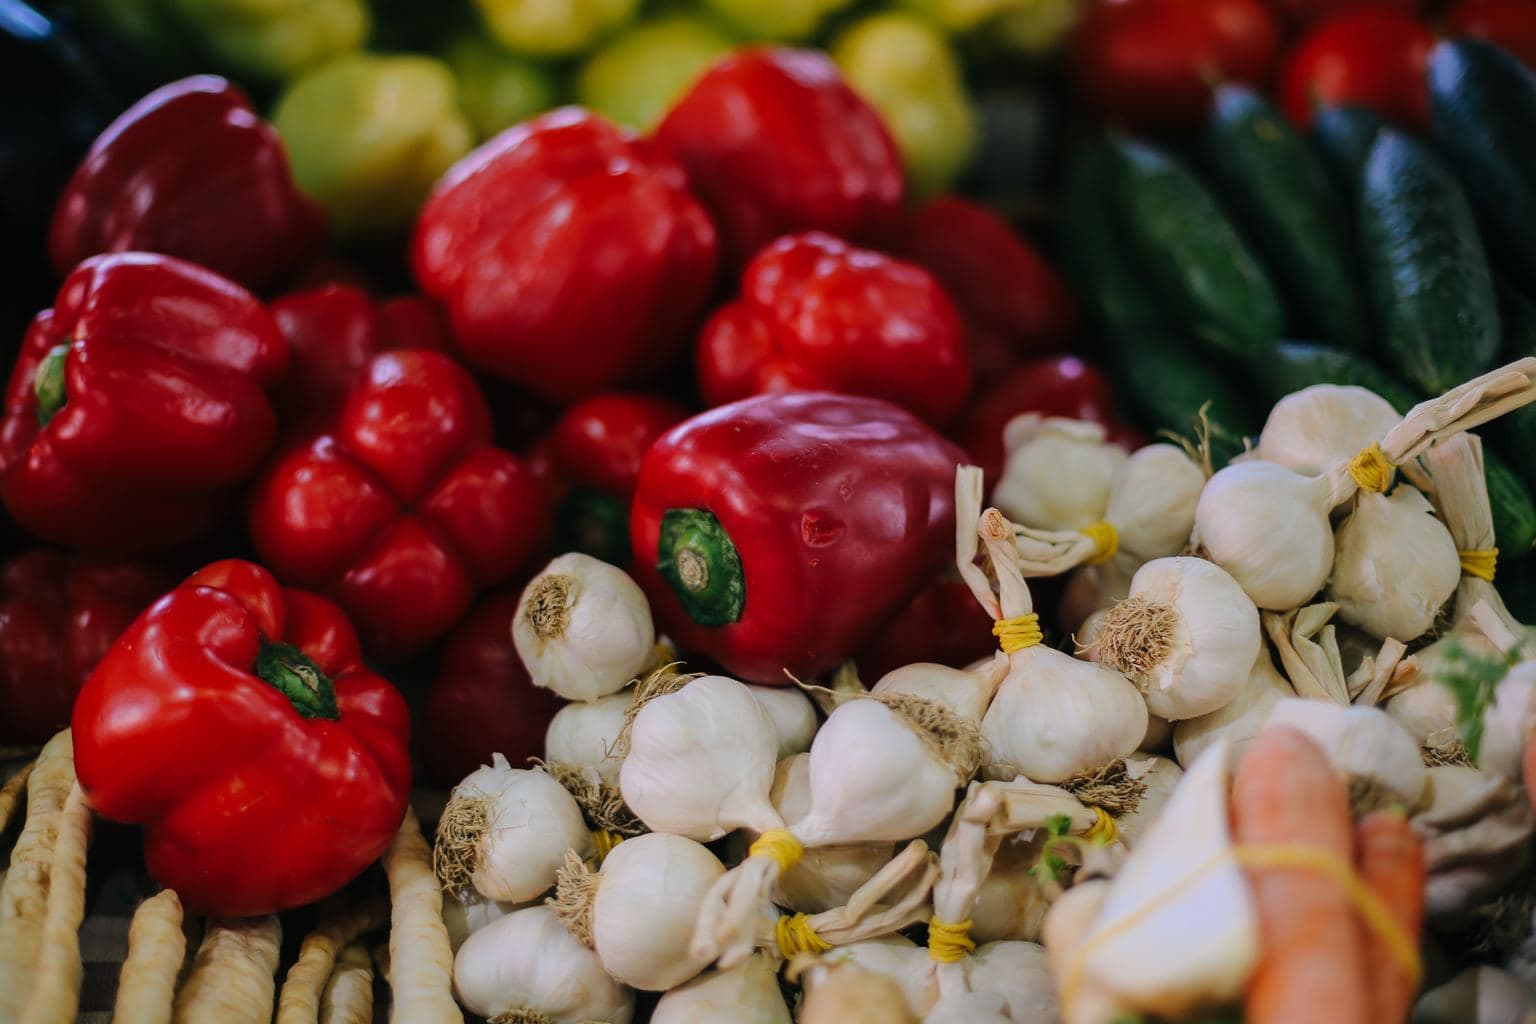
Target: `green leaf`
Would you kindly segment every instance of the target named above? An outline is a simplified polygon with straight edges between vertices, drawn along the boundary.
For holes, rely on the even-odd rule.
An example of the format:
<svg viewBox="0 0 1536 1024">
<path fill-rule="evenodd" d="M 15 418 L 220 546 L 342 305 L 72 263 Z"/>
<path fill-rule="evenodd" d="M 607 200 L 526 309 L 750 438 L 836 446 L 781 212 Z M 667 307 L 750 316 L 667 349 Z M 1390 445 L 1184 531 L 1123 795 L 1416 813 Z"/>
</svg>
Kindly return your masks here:
<svg viewBox="0 0 1536 1024">
<path fill-rule="evenodd" d="M 1450 691 L 1457 703 L 1457 727 L 1469 755 L 1475 761 L 1478 757 L 1483 731 L 1484 713 L 1494 700 L 1496 689 L 1516 659 L 1516 655 L 1475 652 L 1452 640 L 1448 646 L 1446 671 L 1440 678 L 1440 683 Z"/>
</svg>

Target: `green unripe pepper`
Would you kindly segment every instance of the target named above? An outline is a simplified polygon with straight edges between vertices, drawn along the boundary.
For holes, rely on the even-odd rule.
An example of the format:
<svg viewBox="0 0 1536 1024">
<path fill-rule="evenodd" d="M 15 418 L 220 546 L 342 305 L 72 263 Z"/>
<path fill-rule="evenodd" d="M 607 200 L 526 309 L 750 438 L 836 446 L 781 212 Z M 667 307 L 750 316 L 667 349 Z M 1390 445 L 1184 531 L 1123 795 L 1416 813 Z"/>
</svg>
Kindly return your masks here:
<svg viewBox="0 0 1536 1024">
<path fill-rule="evenodd" d="M 580 68 L 576 83 L 578 102 L 624 125 L 648 132 L 671 105 L 708 66 L 733 48 L 730 39 L 704 20 L 686 15 L 673 15 L 649 21 L 633 27 L 598 51 Z"/>
<path fill-rule="evenodd" d="M 270 79 L 287 79 L 360 47 L 370 31 L 369 11 L 362 0 L 168 0 L 167 8 L 220 61 L 237 74 Z"/>
<path fill-rule="evenodd" d="M 904 156 L 911 188 L 918 194 L 930 194 L 943 189 L 964 168 L 976 142 L 973 106 L 963 86 L 959 59 L 943 34 L 930 22 L 913 14 L 893 12 L 869 16 L 850 27 L 832 45 L 831 54 L 852 87 L 881 114 Z"/>
<path fill-rule="evenodd" d="M 491 38 L 507 49 L 528 55 L 548 57 L 571 56 L 587 51 L 602 38 L 632 19 L 640 4 L 640 0 L 475 0 L 475 5 Z"/>
<path fill-rule="evenodd" d="M 431 57 L 358 54 L 341 58 L 295 80 L 279 100 L 271 119 L 287 145 L 297 183 L 324 205 L 339 233 L 353 237 L 378 236 L 403 227 L 411 221 L 435 179 L 470 149 L 473 139 L 472 127 L 458 107 L 454 77 L 446 65 Z"/>
<path fill-rule="evenodd" d="M 457 78 L 459 102 L 481 140 L 490 138 L 509 126 L 519 123 L 556 104 L 558 94 L 551 74 L 540 64 L 506 52 L 479 35 L 463 35 L 450 42 L 442 54 Z"/>
<path fill-rule="evenodd" d="M 705 6 L 717 13 L 747 37 L 784 42 L 797 42 L 806 40 L 818 30 L 826 16 L 850 5 L 851 0 L 704 0 Z"/>
</svg>

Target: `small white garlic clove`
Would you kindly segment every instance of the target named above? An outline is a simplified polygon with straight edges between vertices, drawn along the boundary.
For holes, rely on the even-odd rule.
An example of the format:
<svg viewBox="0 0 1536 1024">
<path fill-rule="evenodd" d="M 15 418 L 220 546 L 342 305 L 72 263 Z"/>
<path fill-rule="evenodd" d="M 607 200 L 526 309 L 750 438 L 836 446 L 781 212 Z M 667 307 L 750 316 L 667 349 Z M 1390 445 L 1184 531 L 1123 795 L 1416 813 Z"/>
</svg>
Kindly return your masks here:
<svg viewBox="0 0 1536 1024">
<path fill-rule="evenodd" d="M 1083 421 L 1025 415 L 1008 424 L 1008 457 L 1001 478 L 993 492 L 993 502 L 1014 522 L 1044 530 L 1076 530 L 1103 519 L 1113 476 L 1128 457 L 1121 447 L 1106 442 L 1103 426 Z"/>
<path fill-rule="evenodd" d="M 1194 526 L 1197 503 L 1206 482 L 1205 472 L 1181 449 L 1171 444 L 1158 443 L 1146 446 L 1134 452 L 1115 474 L 1103 518 L 1117 527 L 1119 548 L 1133 567 L 1152 559 L 1179 554 L 1187 544 Z"/>
<path fill-rule="evenodd" d="M 661 992 L 690 980 L 708 965 L 708 959 L 690 955 L 689 943 L 705 894 L 726 869 L 706 847 L 680 836 L 652 833 L 624 840 L 603 861 L 591 910 L 591 934 L 594 948 L 605 970 L 615 979 L 636 989 Z"/>
<path fill-rule="evenodd" d="M 1332 490 L 1327 477 L 1302 475 L 1277 464 L 1256 458 L 1224 467 L 1207 482 L 1197 505 L 1194 538 L 1213 562 L 1228 571 L 1259 609 L 1284 611 L 1301 606 L 1322 589 L 1334 560 L 1334 536 L 1329 517 Z"/>
<path fill-rule="evenodd" d="M 998 651 L 992 658 L 963 669 L 932 663 L 914 663 L 890 671 L 876 683 L 870 692 L 880 695 L 907 695 L 936 703 L 956 714 L 979 723 L 1008 670 L 1007 656 Z"/>
<path fill-rule="evenodd" d="M 1456 545 L 1445 525 L 1435 516 L 1427 499 L 1411 485 L 1400 484 L 1388 495 L 1365 491 L 1358 495 L 1354 509 L 1335 530 L 1335 561 L 1327 583 L 1326 598 L 1339 604 L 1338 618 L 1379 639 L 1395 638 L 1407 643 L 1431 629 L 1439 612 L 1455 592 L 1462 572 Z"/>
<path fill-rule="evenodd" d="M 588 701 L 617 692 L 637 677 L 653 662 L 656 636 L 649 605 L 638 585 L 619 568 L 587 555 L 575 552 L 558 556 L 526 586 L 511 625 L 513 643 L 534 684 L 573 700 Z"/>
<path fill-rule="evenodd" d="M 530 904 L 519 904 L 487 900 L 470 888 L 456 893 L 444 893 L 442 901 L 442 915 L 448 932 L 451 948 L 456 952 L 466 939 L 476 931 L 516 910 L 521 909 Z"/>
<path fill-rule="evenodd" d="M 781 759 L 790 755 L 808 750 L 818 725 L 815 707 L 808 696 L 797 687 L 747 685 L 749 690 L 772 722 L 778 740 L 777 757 Z"/>
<path fill-rule="evenodd" d="M 619 753 L 618 741 L 634 698 L 633 687 L 592 701 L 573 702 L 560 709 L 552 719 L 546 731 L 545 761 L 595 769 L 605 784 L 617 786 L 622 759 Z"/>
<path fill-rule="evenodd" d="M 779 985 L 776 971 L 764 955 L 754 954 L 741 964 L 728 970 L 709 971 L 663 995 L 652 1013 L 651 1024 L 793 1024 L 791 1015 Z"/>
<path fill-rule="evenodd" d="M 836 974 L 846 965 L 871 973 L 895 985 L 912 1017 L 922 1017 L 935 1006 L 940 996 L 932 959 L 927 950 L 900 936 L 889 936 L 839 947 L 825 958 L 826 967 L 816 967 L 803 977 L 805 995 L 799 1020 L 804 1024 L 843 1024 L 851 1018 L 832 1012 L 840 1004 L 845 1010 L 855 1005 L 831 998 L 837 987 Z M 872 1024 L 901 1019 L 891 1014 L 897 1009 L 888 1003 L 889 989 L 881 985 L 882 992 L 877 996 L 869 994 L 863 996 L 885 1013 L 860 1018 Z M 813 1007 L 819 1007 L 815 1014 L 806 1013 Z"/>
<path fill-rule="evenodd" d="M 1053 982 L 1045 948 L 1031 941 L 1001 941 L 981 945 L 963 963 L 966 979 L 972 992 L 997 994 L 1003 997 L 1006 1019 L 1021 1024 L 1056 1019 L 1058 1009 L 1056 988 Z"/>
<path fill-rule="evenodd" d="M 1277 670 L 1267 647 L 1261 648 L 1243 686 L 1228 704 L 1209 714 L 1175 723 L 1173 737 L 1175 756 L 1179 763 L 1187 768 L 1210 746 L 1219 740 L 1228 741 L 1236 757 L 1262 728 L 1275 704 L 1283 698 L 1296 696 L 1291 685 Z"/>
<path fill-rule="evenodd" d="M 1401 417 L 1389 402 L 1365 388 L 1351 385 L 1320 384 L 1305 388 L 1284 397 L 1272 408 L 1256 445 L 1258 457 L 1307 475 L 1319 475 L 1381 440 L 1399 423 Z"/>
<path fill-rule="evenodd" d="M 619 1024 L 629 1024 L 634 1014 L 634 994 L 607 975 L 596 954 L 573 936 L 550 908 L 538 904 L 512 913 L 471 934 L 458 951 L 454 965 L 454 991 L 460 1002 L 471 1012 L 490 1019 L 523 1011 L 540 1013 L 554 1024 L 577 1024 L 597 1020 Z"/>
</svg>

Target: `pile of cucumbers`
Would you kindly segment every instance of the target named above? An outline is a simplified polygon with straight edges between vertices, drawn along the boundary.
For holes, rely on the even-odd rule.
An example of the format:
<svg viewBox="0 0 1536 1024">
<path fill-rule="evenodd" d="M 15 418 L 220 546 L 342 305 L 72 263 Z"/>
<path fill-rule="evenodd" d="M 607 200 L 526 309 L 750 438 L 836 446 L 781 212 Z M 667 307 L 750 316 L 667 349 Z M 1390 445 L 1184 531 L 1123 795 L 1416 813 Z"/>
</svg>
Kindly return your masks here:
<svg viewBox="0 0 1536 1024">
<path fill-rule="evenodd" d="M 1536 78 L 1513 57 L 1480 41 L 1442 41 L 1432 53 L 1427 73 L 1433 112 L 1431 139 L 1415 138 L 1361 109 L 1323 110 L 1306 138 L 1260 96 L 1240 86 L 1221 86 L 1199 142 L 1177 153 L 1131 138 L 1108 136 L 1081 149 L 1069 170 L 1064 208 L 1067 260 L 1125 400 L 1151 427 L 1187 433 L 1204 408 L 1215 457 L 1222 460 L 1241 450 L 1277 398 L 1316 383 L 1358 384 L 1372 389 L 1402 410 L 1509 359 L 1536 354 Z M 1536 411 L 1528 408 L 1484 431 L 1487 474 L 1501 557 L 1501 589 L 1536 594 L 1536 501 Z M 1524 618 L 1536 618 L 1535 599 Z"/>
</svg>

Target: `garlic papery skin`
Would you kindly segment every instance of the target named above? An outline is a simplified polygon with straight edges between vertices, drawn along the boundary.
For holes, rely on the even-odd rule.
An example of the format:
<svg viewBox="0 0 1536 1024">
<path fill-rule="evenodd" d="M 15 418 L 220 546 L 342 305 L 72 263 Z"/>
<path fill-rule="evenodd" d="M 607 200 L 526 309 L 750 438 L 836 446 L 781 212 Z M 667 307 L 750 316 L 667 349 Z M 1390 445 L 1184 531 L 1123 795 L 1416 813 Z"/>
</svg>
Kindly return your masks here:
<svg viewBox="0 0 1536 1024">
<path fill-rule="evenodd" d="M 1003 475 L 993 491 L 993 502 L 1013 521 L 1029 527 L 1048 530 L 1078 530 L 1104 518 L 1114 474 L 1128 458 L 1123 449 L 1106 441 L 1103 426 L 1083 421 L 1026 414 L 1011 421 L 1005 429 L 1005 443 L 1008 453 Z"/>
<path fill-rule="evenodd" d="M 1283 698 L 1296 696 L 1292 686 L 1275 667 L 1269 649 L 1262 646 L 1242 687 L 1234 698 L 1223 707 L 1209 714 L 1175 723 L 1173 731 L 1173 745 L 1176 759 L 1183 766 L 1189 766 L 1210 746 L 1219 740 L 1228 741 L 1235 756 L 1239 756 L 1248 743 L 1259 733 L 1275 704 Z"/>
<path fill-rule="evenodd" d="M 824 959 L 829 967 L 814 969 L 803 978 L 805 993 L 804 1007 L 810 1006 L 813 999 L 821 999 L 818 990 L 832 985 L 835 974 L 841 965 L 851 965 L 877 975 L 894 983 L 902 995 L 911 1014 L 921 1018 L 936 1005 L 940 995 L 932 961 L 926 949 L 901 936 L 890 936 L 841 946 L 826 955 Z M 837 1024 L 842 1018 L 827 1017 L 816 1018 L 828 1024 Z M 801 1021 L 808 1019 L 802 1011 Z M 869 1018 L 873 1021 L 889 1018 Z"/>
<path fill-rule="evenodd" d="M 1396 803 L 1411 809 L 1420 805 L 1426 794 L 1427 777 L 1418 742 L 1390 716 L 1378 708 L 1363 706 L 1342 707 L 1329 701 L 1286 697 L 1275 704 L 1265 726 L 1285 725 L 1304 733 L 1322 749 L 1335 769 L 1351 786 L 1353 797 L 1371 808 Z"/>
<path fill-rule="evenodd" d="M 704 676 L 644 703 L 634 714 L 628 732 L 628 748 L 620 773 L 620 791 L 630 810 L 654 832 L 673 833 L 701 842 L 712 841 L 741 826 L 761 831 L 783 826 L 768 800 L 779 740 L 771 719 L 745 684 L 722 676 Z"/>
<path fill-rule="evenodd" d="M 1197 503 L 1206 482 L 1205 472 L 1183 450 L 1173 445 L 1160 443 L 1146 446 L 1131 454 L 1115 474 L 1102 518 L 1117 528 L 1119 553 L 1116 559 L 1133 568 L 1152 559 L 1178 554 L 1186 546 L 1194 526 Z"/>
<path fill-rule="evenodd" d="M 570 700 L 588 701 L 617 692 L 637 677 L 653 662 L 656 636 L 649 606 L 640 588 L 623 570 L 590 556 L 574 552 L 558 556 L 525 587 L 511 626 L 514 645 L 534 684 L 553 691 Z"/>
<path fill-rule="evenodd" d="M 772 722 L 778 742 L 776 757 L 780 759 L 809 749 L 818 724 L 815 708 L 809 697 L 797 688 L 747 685 L 748 689 Z"/>
<path fill-rule="evenodd" d="M 923 1024 L 1013 1024 L 1007 1012 L 1008 1004 L 1002 996 L 994 993 L 961 991 L 943 996 L 933 1010 L 924 1017 Z M 1019 1018 L 1024 1020 L 1051 1019 L 1047 1018 Z"/>
<path fill-rule="evenodd" d="M 439 821 L 434 848 L 434 866 L 444 886 L 454 891 L 470 886 L 485 899 L 521 903 L 538 898 L 554 885 L 557 873 L 569 849 L 584 857 L 593 853 L 593 842 L 579 805 L 569 792 L 543 768 L 513 769 L 500 753 L 493 755 L 493 765 L 477 769 L 455 787 Z"/>
<path fill-rule="evenodd" d="M 1339 604 L 1339 618 L 1378 639 L 1396 638 L 1407 643 L 1431 629 L 1438 613 L 1455 592 L 1462 572 L 1455 542 L 1420 491 L 1401 483 L 1388 495 L 1364 491 L 1357 496 L 1353 510 L 1335 530 L 1335 561 L 1327 583 L 1326 599 Z"/>
<path fill-rule="evenodd" d="M 1325 474 L 1335 465 L 1347 461 L 1360 451 L 1378 442 L 1399 423 L 1400 416 L 1390 403 L 1366 388 L 1350 385 L 1321 384 L 1305 388 L 1284 397 L 1273 407 L 1260 434 L 1257 449 L 1258 457 L 1307 475 Z"/>
<path fill-rule="evenodd" d="M 1058 1011 L 1056 989 L 1051 976 L 1046 951 L 1042 945 L 1028 941 L 1003 941 L 981 945 L 962 963 L 970 990 L 977 993 L 994 993 L 1003 997 L 1007 1019 L 1018 1024 L 1055 1020 Z"/>
<path fill-rule="evenodd" d="M 454 991 L 464 1008 L 490 1020 L 523 1012 L 541 1014 L 553 1024 L 584 1024 L 591 1021 L 627 1024 L 634 1018 L 634 993 L 611 978 L 604 970 L 596 954 L 573 936 L 550 908 L 541 905 L 518 910 L 473 933 L 458 951 L 454 964 Z"/>
<path fill-rule="evenodd" d="M 999 651 L 990 659 L 962 670 L 934 663 L 914 663 L 890 671 L 876 683 L 871 692 L 877 695 L 902 695 L 915 697 L 941 705 L 957 715 L 980 722 L 1008 670 L 1007 657 Z"/>
<path fill-rule="evenodd" d="M 1263 643 L 1258 610 L 1234 578 L 1214 563 L 1194 557 L 1158 558 L 1143 565 L 1132 580 L 1129 598 L 1110 611 L 1093 640 L 1099 664 L 1122 673 L 1141 690 L 1151 714 L 1173 721 L 1196 717 L 1221 709 L 1238 695 Z"/>
<path fill-rule="evenodd" d="M 1324 586 L 1334 560 L 1334 536 L 1328 513 L 1333 505 L 1331 481 L 1325 476 L 1304 476 L 1275 463 L 1254 459 L 1229 465 L 1211 476 L 1197 504 L 1194 538 L 1212 560 L 1234 578 L 1258 609 L 1284 611 L 1303 605 Z"/>
<path fill-rule="evenodd" d="M 1495 688 L 1493 702 L 1482 712 L 1483 732 L 1477 756 L 1478 768 L 1517 781 L 1522 780 L 1525 750 L 1536 730 L 1536 661 L 1524 661 L 1513 666 Z"/>
<path fill-rule="evenodd" d="M 628 839 L 616 846 L 604 859 L 590 907 L 591 942 L 605 970 L 615 979 L 636 989 L 662 992 L 695 977 L 709 962 L 691 955 L 688 948 L 696 918 L 706 893 L 726 870 L 714 854 L 698 843 L 680 836 L 652 833 Z"/>
<path fill-rule="evenodd" d="M 651 1024 L 794 1024 L 780 988 L 776 969 L 763 954 L 754 954 L 741 964 L 728 970 L 709 971 L 690 981 L 665 993 L 658 1002 L 651 1016 Z"/>
<path fill-rule="evenodd" d="M 1445 765 L 1429 768 L 1428 806 L 1412 816 L 1415 829 L 1423 838 L 1427 880 L 1425 888 L 1426 912 L 1431 920 L 1450 921 L 1498 893 L 1526 862 L 1533 826 L 1529 799 L 1516 781 L 1459 765 Z"/>
<path fill-rule="evenodd" d="M 630 688 L 589 702 L 573 702 L 560 709 L 551 720 L 546 732 L 545 761 L 594 769 L 606 785 L 617 785 L 623 758 L 618 751 L 618 740 L 626 722 L 629 709 L 634 700 L 634 690 Z"/>
<path fill-rule="evenodd" d="M 468 937 L 476 931 L 516 910 L 528 905 L 488 900 L 469 888 L 453 893 L 445 893 L 442 902 L 442 914 L 452 950 L 456 952 Z"/>
<path fill-rule="evenodd" d="M 1115 822 L 1119 840 L 1129 849 L 1135 849 L 1149 828 L 1159 817 L 1183 775 L 1183 769 L 1175 762 L 1165 757 L 1136 753 L 1126 757 L 1126 774 L 1129 779 L 1140 783 L 1145 787 L 1134 808 L 1116 816 Z"/>
</svg>

